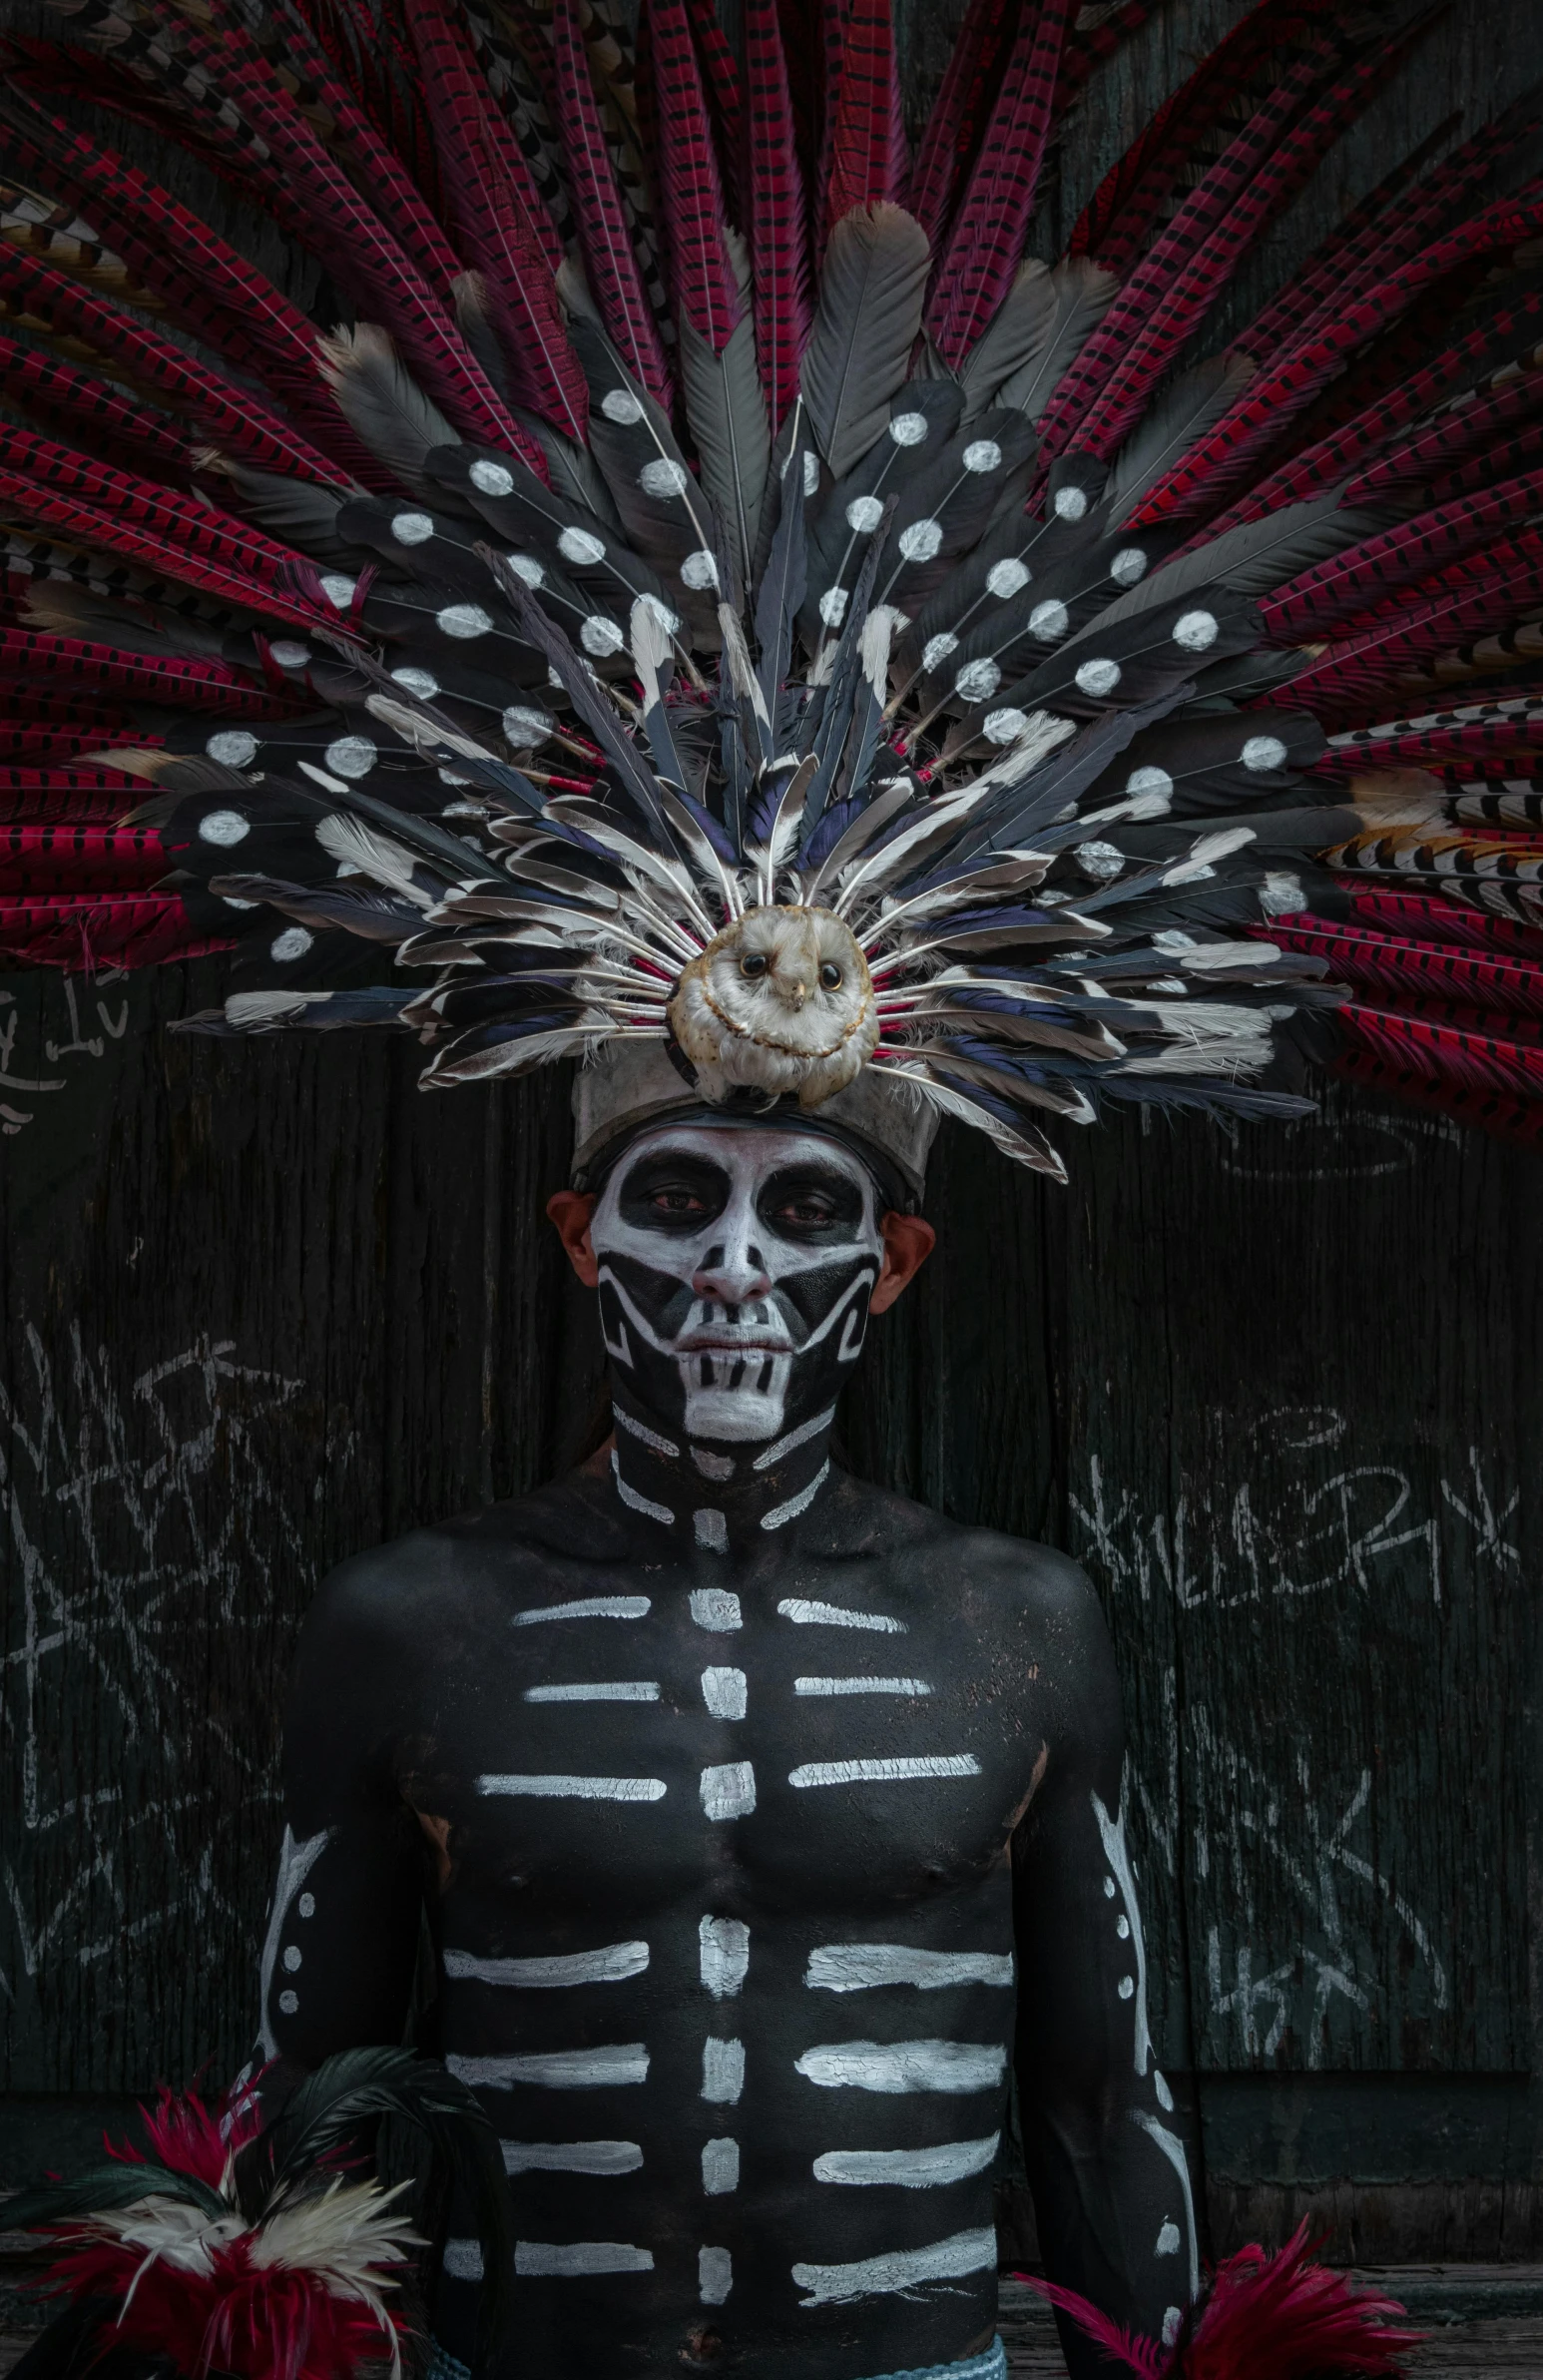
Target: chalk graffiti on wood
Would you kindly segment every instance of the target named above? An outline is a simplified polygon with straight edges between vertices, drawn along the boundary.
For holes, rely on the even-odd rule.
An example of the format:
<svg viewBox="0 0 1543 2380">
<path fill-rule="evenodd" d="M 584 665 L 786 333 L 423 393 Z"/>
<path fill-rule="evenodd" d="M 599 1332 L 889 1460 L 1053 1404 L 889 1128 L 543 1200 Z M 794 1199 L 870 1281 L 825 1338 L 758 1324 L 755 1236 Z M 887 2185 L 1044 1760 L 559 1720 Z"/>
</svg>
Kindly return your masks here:
<svg viewBox="0 0 1543 2380">
<path fill-rule="evenodd" d="M 275 1622 L 307 1591 L 312 1569 L 300 1520 L 277 1484 L 279 1439 L 302 1384 L 239 1361 L 233 1343 L 206 1336 L 124 1382 L 109 1352 L 89 1349 L 77 1328 L 56 1360 L 30 1327 L 17 1379 L 0 1390 L 0 1476 L 13 1615 L 4 1648 L 4 1730 L 15 1799 L 3 1877 L 12 1940 L 0 1970 L 4 1993 L 43 1988 L 60 1965 L 122 1964 L 133 1947 L 187 1919 L 213 1959 L 230 1955 L 236 1910 L 218 1855 L 221 1836 L 246 1810 L 272 1800 L 274 1743 L 270 1712 Z M 204 1647 L 203 1688 L 190 1692 L 189 1644 Z"/>
</svg>

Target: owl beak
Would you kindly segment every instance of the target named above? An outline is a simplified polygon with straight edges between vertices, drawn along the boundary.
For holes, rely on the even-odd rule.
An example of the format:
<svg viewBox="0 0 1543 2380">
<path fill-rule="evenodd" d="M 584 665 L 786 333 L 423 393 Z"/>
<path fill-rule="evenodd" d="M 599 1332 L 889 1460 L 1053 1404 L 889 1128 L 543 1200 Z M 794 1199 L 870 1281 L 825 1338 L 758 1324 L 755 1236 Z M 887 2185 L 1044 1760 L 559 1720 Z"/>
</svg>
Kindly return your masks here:
<svg viewBox="0 0 1543 2380">
<path fill-rule="evenodd" d="M 800 1010 L 806 999 L 809 986 L 801 979 L 795 979 L 786 986 L 783 996 L 787 1002 L 795 1011 Z"/>
</svg>

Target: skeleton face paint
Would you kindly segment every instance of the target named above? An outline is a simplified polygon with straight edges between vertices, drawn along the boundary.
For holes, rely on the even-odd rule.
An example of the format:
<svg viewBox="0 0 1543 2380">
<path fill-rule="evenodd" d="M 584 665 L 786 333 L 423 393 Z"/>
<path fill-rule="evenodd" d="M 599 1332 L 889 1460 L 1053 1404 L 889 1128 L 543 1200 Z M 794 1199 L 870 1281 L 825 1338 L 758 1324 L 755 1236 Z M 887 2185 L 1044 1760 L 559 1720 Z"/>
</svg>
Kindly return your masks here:
<svg viewBox="0 0 1543 2380">
<path fill-rule="evenodd" d="M 669 1126 L 640 1136 L 612 1171 L 592 1219 L 605 1340 L 621 1385 L 642 1410 L 696 1442 L 740 1444 L 772 1440 L 831 1407 L 860 1349 L 882 1252 L 874 1186 L 861 1162 L 838 1145 L 799 1130 Z"/>
</svg>

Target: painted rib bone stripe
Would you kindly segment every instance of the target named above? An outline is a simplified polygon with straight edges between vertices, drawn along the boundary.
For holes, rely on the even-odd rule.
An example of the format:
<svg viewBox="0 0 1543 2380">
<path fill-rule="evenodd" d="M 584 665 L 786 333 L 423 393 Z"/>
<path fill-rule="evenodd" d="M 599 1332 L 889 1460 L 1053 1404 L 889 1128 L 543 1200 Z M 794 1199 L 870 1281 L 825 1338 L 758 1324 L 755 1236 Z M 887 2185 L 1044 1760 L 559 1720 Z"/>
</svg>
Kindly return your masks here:
<svg viewBox="0 0 1543 2380">
<path fill-rule="evenodd" d="M 525 2171 L 557 2171 L 599 2176 L 629 2173 L 640 2169 L 644 2161 L 640 2143 L 624 2140 L 599 2139 L 564 2142 L 540 2142 L 503 2139 L 500 2144 L 506 2172 L 512 2176 Z"/>
<path fill-rule="evenodd" d="M 795 2071 L 811 2083 L 823 2088 L 853 2088 L 889 2094 L 920 2092 L 964 2093 L 1000 2088 L 1007 2056 L 1003 2045 L 961 2043 L 933 2038 L 886 2044 L 863 2040 L 812 2047 L 794 2061 Z"/>
<path fill-rule="evenodd" d="M 643 1941 L 628 1941 L 585 1952 L 536 1957 L 491 1959 L 448 1947 L 443 1954 L 443 1967 L 446 1977 L 517 1989 L 547 1989 L 624 1981 L 645 1971 L 649 1964 L 649 1945 Z"/>
<path fill-rule="evenodd" d="M 651 2056 L 645 2044 L 636 2043 L 572 2050 L 524 2053 L 506 2056 L 447 2055 L 445 2062 L 448 2071 L 471 2086 L 510 2088 L 522 2085 L 561 2089 L 627 2086 L 647 2082 Z"/>
<path fill-rule="evenodd" d="M 907 1623 L 882 1613 L 868 1612 L 815 1600 L 792 1597 L 780 1600 L 777 1605 L 777 1614 L 797 1625 L 821 1625 L 889 1633 L 907 1632 Z"/>
<path fill-rule="evenodd" d="M 560 1773 L 484 1773 L 475 1778 L 475 1791 L 484 1796 L 593 1799 L 621 1802 L 656 1802 L 664 1797 L 668 1788 L 663 1780 L 650 1777 L 618 1777 Z"/>
<path fill-rule="evenodd" d="M 653 1680 L 613 1680 L 558 1683 L 525 1688 L 521 1699 L 532 1704 L 601 1701 L 658 1703 L 660 1697 L 660 1684 Z"/>
<path fill-rule="evenodd" d="M 823 2183 L 851 2186 L 898 2186 L 913 2189 L 938 2187 L 985 2172 L 995 2158 L 1001 2135 L 999 2130 L 983 2137 L 918 2148 L 827 2151 L 815 2157 L 812 2167 L 814 2178 Z"/>
<path fill-rule="evenodd" d="M 518 2277 L 584 2277 L 594 2275 L 652 2271 L 655 2263 L 652 2251 L 632 2244 L 610 2241 L 542 2242 L 519 2239 L 515 2248 L 515 2270 Z"/>
<path fill-rule="evenodd" d="M 651 1598 L 645 1595 L 600 1595 L 575 1598 L 561 1603 L 533 1608 L 513 1615 L 510 1624 L 514 1626 L 527 1626 L 545 1622 L 595 1617 L 622 1619 L 635 1619 L 645 1617 L 651 1609 Z"/>
<path fill-rule="evenodd" d="M 794 2263 L 790 2272 L 795 2285 L 809 2293 L 799 2301 L 803 2305 L 850 2302 L 867 2296 L 902 2292 L 927 2281 L 956 2278 L 995 2267 L 997 2252 L 995 2229 L 985 2228 L 961 2232 L 923 2248 L 896 2251 L 844 2264 Z"/>
<path fill-rule="evenodd" d="M 793 1692 L 798 1697 L 864 1695 L 888 1695 L 912 1697 L 927 1697 L 932 1691 L 930 1684 L 918 1678 L 902 1676 L 807 1675 L 794 1677 Z"/>
<path fill-rule="evenodd" d="M 846 1993 L 897 1985 L 929 1990 L 970 1985 L 1010 1988 L 1015 1977 L 1012 1955 L 983 1952 L 940 1952 L 888 1944 L 831 1944 L 816 1946 L 810 1953 L 804 1980 L 806 1988 Z"/>
<path fill-rule="evenodd" d="M 789 1771 L 788 1781 L 794 1788 L 803 1789 L 867 1782 L 893 1782 L 980 1775 L 979 1763 L 972 1754 L 859 1758 L 804 1764 Z"/>
</svg>

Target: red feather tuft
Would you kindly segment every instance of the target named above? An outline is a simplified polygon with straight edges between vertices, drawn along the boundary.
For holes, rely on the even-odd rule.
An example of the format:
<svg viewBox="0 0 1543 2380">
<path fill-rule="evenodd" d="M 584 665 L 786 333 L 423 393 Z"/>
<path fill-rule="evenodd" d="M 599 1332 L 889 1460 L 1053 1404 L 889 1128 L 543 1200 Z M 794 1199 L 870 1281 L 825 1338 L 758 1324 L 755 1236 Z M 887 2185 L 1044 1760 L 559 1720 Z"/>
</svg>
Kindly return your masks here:
<svg viewBox="0 0 1543 2380">
<path fill-rule="evenodd" d="M 831 127 L 823 214 L 825 234 L 851 209 L 881 202 L 906 203 L 909 168 L 896 71 L 889 0 L 848 0 L 835 87 L 830 99 Z"/>
<path fill-rule="evenodd" d="M 808 332 L 808 266 L 802 183 L 797 159 L 794 122 L 775 0 L 746 0 L 745 21 L 750 236 L 753 268 L 758 355 L 773 433 L 797 397 L 799 363 Z"/>
<path fill-rule="evenodd" d="M 218 2371 L 240 2380 L 346 2380 L 362 2367 L 378 2362 L 385 2344 L 381 2323 L 362 2301 L 336 2296 L 308 2270 L 253 2263 L 248 2236 L 213 2254 L 207 2275 L 159 2258 L 147 2265 L 143 2244 L 62 2236 L 67 2252 L 46 2274 L 45 2287 L 68 2287 L 72 2295 L 127 2299 L 109 2334 L 114 2344 L 166 2358 L 178 2374 L 197 2375 Z M 406 2326 L 393 2308 L 387 2318 L 398 2339 Z"/>
<path fill-rule="evenodd" d="M 1129 272 L 1175 194 L 1201 177 L 1210 153 L 1218 155 L 1232 137 L 1229 128 L 1263 103 L 1278 74 L 1282 47 L 1300 42 L 1306 25 L 1327 13 L 1332 0 L 1262 0 L 1160 109 L 1094 193 L 1070 235 L 1069 254 L 1088 254 L 1118 276 Z"/>
<path fill-rule="evenodd" d="M 1052 124 L 1060 61 L 1072 9 L 1071 0 L 1042 0 L 1037 10 L 1025 12 L 946 246 L 936 265 L 927 326 L 944 360 L 955 369 L 998 311 L 1019 267 Z"/>
<path fill-rule="evenodd" d="M 518 146 L 470 63 L 461 27 L 440 0 L 415 0 L 408 21 L 421 69 L 424 98 L 433 124 L 450 206 L 467 263 L 482 273 L 512 392 L 531 409 L 582 444 L 587 418 L 587 388 L 558 309 L 553 275 L 562 260 L 562 248 Z"/>
<path fill-rule="evenodd" d="M 570 195 L 590 290 L 603 325 L 626 368 L 668 411 L 672 400 L 671 376 L 639 269 L 600 116 L 576 0 L 558 0 L 552 15 L 558 116 L 564 140 Z"/>
<path fill-rule="evenodd" d="M 1313 2260 L 1306 2221 L 1277 2255 L 1251 2245 L 1219 2264 L 1197 2322 L 1169 2351 L 1153 2340 L 1126 2332 L 1077 2293 L 1027 2275 L 1018 2276 L 1074 2319 L 1109 2357 L 1148 2380 L 1393 2380 L 1419 2336 L 1402 2325 L 1403 2308 L 1380 2294 L 1356 2289 L 1344 2275 Z"/>
<path fill-rule="evenodd" d="M 725 208 L 712 131 L 685 0 L 652 0 L 650 20 L 660 132 L 658 166 L 661 197 L 669 230 L 673 293 L 680 314 L 717 354 L 722 352 L 743 312 L 734 271 L 723 237 Z"/>
<path fill-rule="evenodd" d="M 1139 419 L 1160 376 L 1176 361 L 1257 239 L 1297 193 L 1325 152 L 1368 103 L 1405 53 L 1407 42 L 1363 55 L 1297 112 L 1302 88 L 1316 78 L 1307 61 L 1244 129 L 1213 176 L 1202 184 L 1169 237 L 1158 243 L 1079 357 L 1079 368 L 1106 332 L 1112 345 L 1122 308 L 1131 316 L 1130 340 L 1086 416 L 1074 427 L 1057 400 L 1041 423 L 1042 442 L 1051 440 L 1050 413 L 1059 413 L 1053 452 L 1063 443 L 1106 459 Z M 1237 402 L 1253 420 L 1264 407 L 1256 380 Z M 1215 449 L 1220 432 L 1211 432 L 1207 452 Z"/>
<path fill-rule="evenodd" d="M 925 128 L 912 177 L 911 210 L 936 250 L 951 216 L 959 179 L 978 143 L 996 91 L 1017 20 L 1013 0 L 970 0 L 934 105 Z"/>
</svg>

